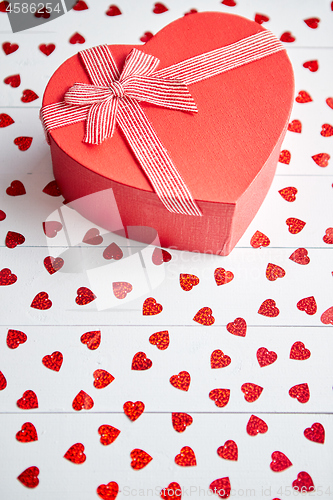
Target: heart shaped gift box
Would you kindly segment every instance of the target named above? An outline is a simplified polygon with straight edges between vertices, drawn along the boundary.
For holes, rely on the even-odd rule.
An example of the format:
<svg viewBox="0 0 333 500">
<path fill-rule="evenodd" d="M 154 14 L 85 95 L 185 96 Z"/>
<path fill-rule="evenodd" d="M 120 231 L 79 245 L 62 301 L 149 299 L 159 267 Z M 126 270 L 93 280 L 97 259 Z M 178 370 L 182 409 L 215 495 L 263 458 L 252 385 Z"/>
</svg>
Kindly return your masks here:
<svg viewBox="0 0 333 500">
<path fill-rule="evenodd" d="M 89 127 L 87 119 L 61 121 L 56 125 L 47 122 L 46 110 L 51 110 L 55 102 L 75 111 L 80 108 L 75 105 L 78 85 L 90 96 L 94 69 L 88 75 L 86 59 L 78 54 L 65 61 L 53 75 L 44 93 L 42 116 L 49 137 L 55 178 L 66 200 L 70 201 L 112 188 L 124 226 L 149 226 L 157 231 L 162 246 L 183 250 L 228 255 L 242 235 L 257 212 L 267 193 L 274 175 L 283 138 L 286 132 L 294 97 L 294 80 L 291 64 L 281 43 L 259 24 L 239 16 L 213 12 L 188 14 L 164 28 L 144 45 L 132 47 L 120 45 L 104 46 L 101 60 L 91 63 L 101 67 L 105 62 L 105 50 L 112 53 L 115 74 L 123 69 L 127 55 L 134 49 L 137 57 L 147 57 L 149 67 L 154 57 L 159 59 L 156 75 L 165 68 L 178 67 L 177 63 L 191 59 L 195 64 L 185 70 L 185 83 L 191 96 L 185 98 L 186 103 L 193 98 L 197 111 L 183 109 L 171 109 L 162 103 L 146 102 L 139 96 L 136 105 L 148 126 L 152 125 L 162 149 L 170 158 L 192 200 L 195 215 L 170 212 L 162 202 L 163 198 L 154 184 L 154 173 L 148 178 L 146 174 L 155 155 L 139 133 L 140 123 L 125 125 L 123 115 L 115 118 L 116 125 L 112 136 L 93 144 L 83 142 Z M 100 204 L 83 204 L 82 215 L 108 230 L 113 230 L 105 197 L 101 196 Z M 94 87 L 93 91 L 107 92 L 109 97 L 103 100 L 111 102 L 126 115 L 126 103 L 132 102 L 131 95 L 124 100 L 123 90 L 116 82 L 112 91 L 107 87 Z M 107 129 L 111 127 L 100 112 L 93 125 Z M 64 96 L 73 86 L 74 99 L 64 104 Z M 146 168 L 140 159 L 141 154 L 148 157 Z M 198 72 L 204 73 L 199 82 L 193 76 Z M 214 59 L 210 67 L 205 66 L 212 54 Z M 172 192 L 166 195 L 173 204 Z M 100 105 L 94 94 L 94 105 Z M 176 86 L 180 78 L 176 72 Z M 149 80 L 145 90 L 149 93 Z M 136 144 L 131 144 L 132 135 Z"/>
</svg>

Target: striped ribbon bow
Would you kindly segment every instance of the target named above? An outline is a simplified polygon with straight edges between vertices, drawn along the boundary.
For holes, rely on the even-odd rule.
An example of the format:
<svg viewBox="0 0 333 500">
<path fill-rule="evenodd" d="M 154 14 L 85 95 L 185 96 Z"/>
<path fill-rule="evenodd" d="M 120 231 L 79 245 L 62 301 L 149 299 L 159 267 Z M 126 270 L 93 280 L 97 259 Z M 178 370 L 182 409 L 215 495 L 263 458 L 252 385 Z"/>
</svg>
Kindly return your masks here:
<svg viewBox="0 0 333 500">
<path fill-rule="evenodd" d="M 92 84 L 76 83 L 66 92 L 63 102 L 42 106 L 41 117 L 46 133 L 50 130 L 82 121 L 86 121 L 86 134 L 83 141 L 90 144 L 99 144 L 113 135 L 116 124 L 120 127 L 130 147 L 150 181 L 157 195 L 168 210 L 175 213 L 198 216 L 202 215 L 183 179 L 140 106 L 139 102 L 143 101 L 159 106 L 193 113 L 198 111 L 187 85 L 196 83 L 270 55 L 284 49 L 280 41 L 270 31 L 262 31 L 235 43 L 191 58 L 156 72 L 160 60 L 155 57 L 134 49 L 128 54 L 121 74 L 118 69 L 108 46 L 104 45 L 85 50 L 79 53 Z"/>
</svg>

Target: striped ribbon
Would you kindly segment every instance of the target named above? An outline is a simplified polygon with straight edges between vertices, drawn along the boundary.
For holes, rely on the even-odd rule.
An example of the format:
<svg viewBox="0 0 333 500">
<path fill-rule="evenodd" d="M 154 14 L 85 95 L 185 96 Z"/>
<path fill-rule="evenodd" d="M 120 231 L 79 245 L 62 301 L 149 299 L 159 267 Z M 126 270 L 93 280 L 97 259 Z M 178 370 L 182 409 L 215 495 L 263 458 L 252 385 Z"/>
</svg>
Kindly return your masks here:
<svg viewBox="0 0 333 500">
<path fill-rule="evenodd" d="M 92 84 L 76 83 L 66 92 L 63 102 L 42 106 L 41 119 L 47 133 L 54 129 L 82 121 L 86 121 L 86 133 L 83 141 L 90 144 L 99 144 L 113 135 L 117 123 L 122 131 L 132 151 L 146 174 L 159 198 L 168 210 L 175 213 L 198 216 L 202 215 L 184 181 L 139 104 L 142 101 L 166 108 L 193 113 L 198 111 L 187 86 L 199 82 L 273 54 L 284 49 L 282 43 L 270 32 L 265 30 L 232 44 L 194 57 L 160 70 L 156 70 L 160 61 L 155 57 L 134 49 L 128 54 L 121 74 L 118 69 L 108 46 L 104 45 L 85 50 L 79 53 Z"/>
</svg>

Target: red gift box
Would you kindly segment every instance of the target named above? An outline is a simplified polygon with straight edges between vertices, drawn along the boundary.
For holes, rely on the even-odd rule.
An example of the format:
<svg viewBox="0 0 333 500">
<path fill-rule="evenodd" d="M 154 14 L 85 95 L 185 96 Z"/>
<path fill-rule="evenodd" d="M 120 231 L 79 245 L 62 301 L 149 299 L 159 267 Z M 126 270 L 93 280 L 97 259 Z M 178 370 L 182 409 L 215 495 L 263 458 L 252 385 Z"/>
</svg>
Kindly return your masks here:
<svg viewBox="0 0 333 500">
<path fill-rule="evenodd" d="M 185 183 L 202 215 L 185 215 L 169 211 L 161 201 L 129 144 L 123 130 L 117 125 L 113 135 L 99 144 L 88 144 L 83 141 L 86 132 L 86 120 L 56 128 L 50 128 L 48 134 L 50 142 L 54 174 L 63 195 L 68 202 L 109 188 L 113 191 L 124 226 L 149 226 L 157 231 L 162 246 L 185 250 L 224 255 L 228 255 L 248 226 L 266 196 L 274 175 L 282 143 L 288 124 L 294 96 L 294 80 L 291 64 L 279 40 L 263 42 L 261 49 L 256 49 L 256 35 L 265 37 L 268 32 L 261 25 L 241 17 L 223 13 L 207 12 L 183 17 L 164 28 L 144 45 L 135 47 L 118 45 L 109 46 L 113 59 L 121 72 L 127 56 L 135 48 L 159 59 L 158 71 L 176 64 L 225 47 L 232 55 L 239 41 L 247 40 L 246 57 L 253 51 L 261 53 L 270 44 L 277 48 L 275 52 L 238 65 L 239 55 L 234 68 L 187 85 L 199 112 L 195 113 L 170 109 L 140 100 L 139 105 Z M 76 83 L 91 84 L 91 80 L 80 56 L 75 55 L 63 63 L 51 78 L 44 95 L 43 107 L 63 101 L 65 93 Z M 101 196 L 101 204 L 84 206 L 83 215 L 96 224 L 112 230 L 105 198 Z M 204 55 L 196 65 L 207 64 Z M 223 64 L 225 52 L 218 64 Z"/>
</svg>

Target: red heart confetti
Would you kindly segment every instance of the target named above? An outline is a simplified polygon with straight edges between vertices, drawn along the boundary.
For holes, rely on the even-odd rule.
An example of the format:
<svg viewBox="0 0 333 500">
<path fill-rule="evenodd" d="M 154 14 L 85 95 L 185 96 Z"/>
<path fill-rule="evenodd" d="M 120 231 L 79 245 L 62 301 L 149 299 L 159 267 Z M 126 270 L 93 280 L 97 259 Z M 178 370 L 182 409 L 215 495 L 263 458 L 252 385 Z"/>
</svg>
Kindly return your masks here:
<svg viewBox="0 0 333 500">
<path fill-rule="evenodd" d="M 22 245 L 25 241 L 25 237 L 21 234 L 16 232 L 10 231 L 9 230 L 6 236 L 5 243 L 8 248 L 14 248 L 18 245 Z"/>
<path fill-rule="evenodd" d="M 285 275 L 286 274 L 284 269 L 277 265 L 270 263 L 267 265 L 266 272 L 266 278 L 270 281 L 274 281 L 278 279 L 279 278 L 283 278 Z"/>
<path fill-rule="evenodd" d="M 119 8 L 115 5 L 111 5 L 106 12 L 106 15 L 109 16 L 117 16 L 122 14 Z"/>
<path fill-rule="evenodd" d="M 119 300 L 126 298 L 127 294 L 131 292 L 133 288 L 133 287 L 130 283 L 126 282 L 113 282 L 112 284 L 113 292 L 116 298 L 121 299 Z"/>
<path fill-rule="evenodd" d="M 331 137 L 333 134 L 333 126 L 329 124 L 326 123 L 322 125 L 322 131 L 319 133 L 324 137 Z"/>
<path fill-rule="evenodd" d="M 7 77 L 4 79 L 4 83 L 11 86 L 11 87 L 15 88 L 19 87 L 19 86 L 21 82 L 20 76 L 19 74 L 15 74 Z"/>
<path fill-rule="evenodd" d="M 101 340 L 101 331 L 99 330 L 97 331 L 90 331 L 83 334 L 80 338 L 81 343 L 86 344 L 89 350 L 95 350 L 99 347 Z"/>
<path fill-rule="evenodd" d="M 20 196 L 26 194 L 26 191 L 24 186 L 22 182 L 18 180 L 15 180 L 11 182 L 10 186 L 6 189 L 6 193 L 10 196 Z"/>
<path fill-rule="evenodd" d="M 4 0 L 0 2 L 0 12 L 6 13 L 7 9 L 9 6 L 9 2 L 6 0 Z"/>
<path fill-rule="evenodd" d="M 69 40 L 69 43 L 74 44 L 81 44 L 85 43 L 85 39 L 82 35 L 77 32 L 73 34 Z"/>
<path fill-rule="evenodd" d="M 223 268 L 216 268 L 214 272 L 214 278 L 217 285 L 218 286 L 220 286 L 228 283 L 232 281 L 234 277 L 234 275 L 231 271 L 227 271 Z"/>
<path fill-rule="evenodd" d="M 77 295 L 75 301 L 78 305 L 86 305 L 90 303 L 96 299 L 96 297 L 90 289 L 86 287 L 80 287 L 77 291 Z"/>
<path fill-rule="evenodd" d="M 217 450 L 217 454 L 222 458 L 226 460 L 237 461 L 238 459 L 238 448 L 236 443 L 232 440 L 227 440 L 224 444 L 224 445 L 219 447 Z"/>
<path fill-rule="evenodd" d="M 236 1 L 234 0 L 223 0 L 220 2 L 224 5 L 232 7 L 236 6 Z"/>
<path fill-rule="evenodd" d="M 193 319 L 193 321 L 205 326 L 211 326 L 215 321 L 214 315 L 213 317 L 211 308 L 207 307 L 203 307 L 196 313 Z"/>
<path fill-rule="evenodd" d="M 311 427 L 304 430 L 304 436 L 311 441 L 323 444 L 325 440 L 325 430 L 322 424 L 317 422 L 313 423 Z"/>
<path fill-rule="evenodd" d="M 302 471 L 297 475 L 297 479 L 293 481 L 292 486 L 294 490 L 304 493 L 305 492 L 310 492 L 315 490 L 313 482 L 311 477 L 307 472 L 303 471 Z"/>
<path fill-rule="evenodd" d="M 234 335 L 244 337 L 246 336 L 247 326 L 246 321 L 242 318 L 238 317 L 234 321 L 227 324 L 226 328 L 228 332 Z"/>
<path fill-rule="evenodd" d="M 308 255 L 308 251 L 304 248 L 299 248 L 291 254 L 289 258 L 291 260 L 301 265 L 305 265 L 309 264 L 310 260 L 309 256 Z"/>
<path fill-rule="evenodd" d="M 100 369 L 98 369 L 93 372 L 94 382 L 93 384 L 95 388 L 100 389 L 107 387 L 114 379 L 114 378 L 108 371 Z"/>
<path fill-rule="evenodd" d="M 254 415 L 251 415 L 246 428 L 248 434 L 252 436 L 255 436 L 260 433 L 263 434 L 267 432 L 268 430 L 268 425 L 263 420 L 258 417 Z"/>
<path fill-rule="evenodd" d="M 317 311 L 317 305 L 314 297 L 312 296 L 308 297 L 301 300 L 297 303 L 297 308 L 301 311 L 307 312 L 305 313 L 309 315 L 314 315 Z"/>
<path fill-rule="evenodd" d="M 46 236 L 50 238 L 52 238 L 56 237 L 58 232 L 62 230 L 63 226 L 62 225 L 59 221 L 47 221 L 42 223 L 43 230 Z"/>
<path fill-rule="evenodd" d="M 6 388 L 7 384 L 7 383 L 6 379 L 4 375 L 0 370 L 0 390 L 4 390 Z"/>
<path fill-rule="evenodd" d="M 308 61 L 307 60 L 304 64 L 303 62 L 303 67 L 308 69 L 312 72 L 314 72 L 318 71 L 319 67 L 318 62 L 317 60 L 312 60 Z"/>
<path fill-rule="evenodd" d="M 18 44 L 13 44 L 9 42 L 4 42 L 2 45 L 3 51 L 4 51 L 6 55 L 11 55 L 9 54 L 13 53 L 18 50 L 19 46 Z"/>
<path fill-rule="evenodd" d="M 123 408 L 125 415 L 132 421 L 134 421 L 138 419 L 144 411 L 145 407 L 144 403 L 141 401 L 131 402 L 133 401 L 128 401 L 124 403 Z"/>
<path fill-rule="evenodd" d="M 149 338 L 149 340 L 150 344 L 155 345 L 160 350 L 164 350 L 168 348 L 170 340 L 169 339 L 169 332 L 167 331 L 162 331 L 152 334 Z"/>
<path fill-rule="evenodd" d="M 83 444 L 81 443 L 76 443 L 69 448 L 65 454 L 64 457 L 65 458 L 71 462 L 77 464 L 81 464 L 85 462 L 86 460 L 86 456 L 84 453 L 85 448 Z"/>
<path fill-rule="evenodd" d="M 105 446 L 109 445 L 115 441 L 119 435 L 121 431 L 118 429 L 112 426 L 105 424 L 101 425 L 98 429 L 98 433 L 101 435 L 100 440 L 101 444 Z"/>
<path fill-rule="evenodd" d="M 30 307 L 41 310 L 46 310 L 52 307 L 52 302 L 48 297 L 48 293 L 47 293 L 43 291 L 37 294 L 34 298 L 30 306 Z"/>
<path fill-rule="evenodd" d="M 172 413 L 172 423 L 173 427 L 176 431 L 180 433 L 185 431 L 187 427 L 191 425 L 193 423 L 193 419 L 189 414 L 185 413 Z"/>
<path fill-rule="evenodd" d="M 33 467 L 29 467 L 22 472 L 17 478 L 23 485 L 29 488 L 34 488 L 38 486 L 39 482 L 38 476 L 39 474 L 39 468 L 35 466 L 31 466 Z"/>
<path fill-rule="evenodd" d="M 156 14 L 160 14 L 165 12 L 169 10 L 168 9 L 164 4 L 158 2 L 156 3 L 155 3 L 153 11 Z"/>
<path fill-rule="evenodd" d="M 81 411 L 82 409 L 89 410 L 94 406 L 94 402 L 93 400 L 85 391 L 81 390 L 75 397 L 72 403 L 72 406 L 75 411 Z"/>
<path fill-rule="evenodd" d="M 288 32 L 284 32 L 281 36 L 280 39 L 282 42 L 291 43 L 295 41 L 296 40 L 294 36 L 290 33 L 292 32 L 286 31 Z"/>
<path fill-rule="evenodd" d="M 5 268 L 0 271 L 0 286 L 8 286 L 14 284 L 17 280 L 17 276 L 11 272 L 12 271 L 8 268 Z"/>
<path fill-rule="evenodd" d="M 328 97 L 325 102 L 326 102 L 327 105 L 332 109 L 333 109 L 333 97 Z"/>
<path fill-rule="evenodd" d="M 24 103 L 28 103 L 33 101 L 39 98 L 39 96 L 33 91 L 29 89 L 27 89 L 22 92 L 22 94 L 21 101 Z"/>
<path fill-rule="evenodd" d="M 162 489 L 160 493 L 160 497 L 164 500 L 180 500 L 182 495 L 182 493 L 181 486 L 176 482 L 171 482 L 168 486 Z"/>
<path fill-rule="evenodd" d="M 277 360 L 277 354 L 273 351 L 268 351 L 268 349 L 264 347 L 262 347 L 258 349 L 256 354 L 258 362 L 261 368 L 269 365 L 273 363 Z"/>
<path fill-rule="evenodd" d="M 132 460 L 131 463 L 131 467 L 136 470 L 139 470 L 143 468 L 149 464 L 149 463 L 153 458 L 147 453 L 143 450 L 139 449 L 133 449 L 130 454 Z"/>
<path fill-rule="evenodd" d="M 295 99 L 297 103 L 307 103 L 313 101 L 313 100 L 308 92 L 301 90 L 303 91 L 299 91 L 299 92 Z"/>
<path fill-rule="evenodd" d="M 329 163 L 330 157 L 330 155 L 326 153 L 318 153 L 320 154 L 313 155 L 312 158 L 318 166 L 323 167 L 327 167 Z"/>
<path fill-rule="evenodd" d="M 105 249 L 103 253 L 103 257 L 107 260 L 112 260 L 110 259 L 119 260 L 123 257 L 123 253 L 120 247 L 114 242 L 113 242 Z"/>
<path fill-rule="evenodd" d="M 73 8 L 74 11 L 81 11 L 86 10 L 89 8 L 84 0 L 77 0 Z"/>
<path fill-rule="evenodd" d="M 28 390 L 24 392 L 22 397 L 17 401 L 17 406 L 22 409 L 27 410 L 34 409 L 38 408 L 38 400 L 36 394 L 32 390 Z"/>
<path fill-rule="evenodd" d="M 302 123 L 298 120 L 293 120 L 292 122 L 288 124 L 288 131 L 290 131 L 296 133 L 301 133 L 302 131 Z"/>
<path fill-rule="evenodd" d="M 56 181 L 54 180 L 52 181 L 51 181 L 44 187 L 42 191 L 46 194 L 50 196 L 55 197 L 61 196 L 61 193 L 58 185 Z"/>
<path fill-rule="evenodd" d="M 181 448 L 180 453 L 176 455 L 175 459 L 175 463 L 180 466 L 184 467 L 185 466 L 196 466 L 197 464 L 195 454 L 193 450 L 189 446 L 185 446 Z"/>
<path fill-rule="evenodd" d="M 190 385 L 191 377 L 190 379 L 190 374 L 186 371 L 182 371 L 175 375 L 171 376 L 170 381 L 171 385 L 176 388 L 184 391 L 188 391 Z"/>
<path fill-rule="evenodd" d="M 241 390 L 244 394 L 244 398 L 246 401 L 251 403 L 257 400 L 260 396 L 264 388 L 253 383 L 245 383 L 241 385 Z"/>
<path fill-rule="evenodd" d="M 325 235 L 323 237 L 323 241 L 327 244 L 333 244 L 333 229 L 332 227 L 325 229 Z"/>
<path fill-rule="evenodd" d="M 185 274 L 181 273 L 179 279 L 181 288 L 185 291 L 191 291 L 193 287 L 198 285 L 199 283 L 199 278 L 195 275 L 189 274 Z"/>
<path fill-rule="evenodd" d="M 115 500 L 117 496 L 119 491 L 119 487 L 117 483 L 113 481 L 112 481 L 107 484 L 107 485 L 103 484 L 98 486 L 97 490 L 96 490 L 99 497 L 103 500 Z"/>
<path fill-rule="evenodd" d="M 215 402 L 215 405 L 220 408 L 224 407 L 228 404 L 230 397 L 230 390 L 228 389 L 217 388 L 210 391 L 209 396 L 210 399 Z"/>
<path fill-rule="evenodd" d="M 16 439 L 20 442 L 26 443 L 36 441 L 38 440 L 38 437 L 37 432 L 35 427 L 32 423 L 28 422 L 27 422 L 22 425 L 21 430 L 16 433 Z"/>
<path fill-rule="evenodd" d="M 295 187 L 287 187 L 278 191 L 281 196 L 288 202 L 294 202 L 296 199 L 296 195 L 298 191 Z"/>
<path fill-rule="evenodd" d="M 278 316 L 280 311 L 279 310 L 276 306 L 276 302 L 272 299 L 266 299 L 261 305 L 258 311 L 258 313 L 264 316 L 269 317 L 274 317 Z"/>
<path fill-rule="evenodd" d="M 48 273 L 51 275 L 55 273 L 62 268 L 64 264 L 64 260 L 60 257 L 55 258 L 51 256 L 46 256 L 43 261 L 45 269 L 49 272 Z"/>
<path fill-rule="evenodd" d="M 6 213 L 4 211 L 0 210 L 0 221 L 2 221 L 6 219 Z"/>
<path fill-rule="evenodd" d="M 163 249 L 157 248 L 155 248 L 152 254 L 152 262 L 156 265 L 161 265 L 161 264 L 169 262 L 172 258 L 172 256 L 170 253 Z"/>
<path fill-rule="evenodd" d="M 143 306 L 143 315 L 156 315 L 162 312 L 163 308 L 161 304 L 157 303 L 155 299 L 151 297 L 149 297 L 144 301 Z"/>
<path fill-rule="evenodd" d="M 100 233 L 99 229 L 95 228 L 90 228 L 84 236 L 82 241 L 85 243 L 92 245 L 98 245 L 102 243 L 103 242 L 103 238 L 100 234 Z"/>
<path fill-rule="evenodd" d="M 33 138 L 31 137 L 22 136 L 15 138 L 13 142 L 17 146 L 20 151 L 25 151 L 29 149 L 32 143 Z"/>
<path fill-rule="evenodd" d="M 51 55 L 54 50 L 55 50 L 56 46 L 53 44 L 41 44 L 39 45 L 39 49 L 44 55 L 48 56 Z"/>
<path fill-rule="evenodd" d="M 299 219 L 295 218 L 288 218 L 286 221 L 286 223 L 288 227 L 288 229 L 291 234 L 295 234 L 299 233 L 303 229 L 306 224 L 305 222 Z"/>
<path fill-rule="evenodd" d="M 252 237 L 250 241 L 250 245 L 254 248 L 266 247 L 269 246 L 270 242 L 269 238 L 266 235 L 259 231 L 256 231 Z"/>
<path fill-rule="evenodd" d="M 290 359 L 299 360 L 304 360 L 308 359 L 311 355 L 311 354 L 310 350 L 305 348 L 305 346 L 303 342 L 297 341 L 292 346 L 290 352 Z"/>
<path fill-rule="evenodd" d="M 284 150 L 280 152 L 279 159 L 278 161 L 281 163 L 283 163 L 289 165 L 291 160 L 291 154 L 288 150 Z"/>
<path fill-rule="evenodd" d="M 309 19 L 305 19 L 304 21 L 308 27 L 312 28 L 310 29 L 314 29 L 318 28 L 320 20 L 319 18 L 307 18 Z"/>
<path fill-rule="evenodd" d="M 292 463 L 287 456 L 283 453 L 279 451 L 274 451 L 271 456 L 272 460 L 271 464 L 270 462 L 270 467 L 272 471 L 276 472 L 280 472 L 287 469 L 288 468 L 293 465 Z"/>
<path fill-rule="evenodd" d="M 42 358 L 42 362 L 45 367 L 54 371 L 59 372 L 63 362 L 63 356 L 61 352 L 59 351 L 54 351 L 51 355 L 47 355 Z"/>
<path fill-rule="evenodd" d="M 14 121 L 9 115 L 5 113 L 1 113 L 0 116 L 0 128 L 4 128 L 9 126 L 14 123 Z"/>
<path fill-rule="evenodd" d="M 309 388 L 307 383 L 302 383 L 304 384 L 299 384 L 294 386 L 290 388 L 289 393 L 289 395 L 293 398 L 297 399 L 300 403 L 305 403 L 309 401 L 310 397 L 310 393 Z"/>
<path fill-rule="evenodd" d="M 226 355 L 219 349 L 212 351 L 212 353 L 210 359 L 211 368 L 214 369 L 222 368 L 228 366 L 231 362 L 231 358 L 227 355 Z"/>
<path fill-rule="evenodd" d="M 322 313 L 322 314 L 320 319 L 322 323 L 327 325 L 329 324 L 333 325 L 333 307 L 331 307 Z"/>
<path fill-rule="evenodd" d="M 151 38 L 153 38 L 154 35 L 150 32 L 146 31 L 148 32 L 146 32 L 140 37 L 140 41 L 144 43 L 148 42 Z"/>
<path fill-rule="evenodd" d="M 209 486 L 209 489 L 219 496 L 222 499 L 229 498 L 231 490 L 231 486 L 230 482 L 229 477 L 225 477 L 214 480 Z"/>
<path fill-rule="evenodd" d="M 150 369 L 152 365 L 152 361 L 148 358 L 144 352 L 139 352 L 134 355 L 131 366 L 132 370 L 135 370 L 140 371 Z"/>
<path fill-rule="evenodd" d="M 49 12 L 48 11 L 46 7 L 41 7 L 43 8 L 39 8 L 34 14 L 35 17 L 38 18 L 43 18 L 47 19 L 50 18 L 51 13 Z"/>
<path fill-rule="evenodd" d="M 254 17 L 255 22 L 257 22 L 259 24 L 264 24 L 262 23 L 267 22 L 269 21 L 269 17 L 263 14 L 257 14 L 259 13 L 255 14 L 255 19 Z"/>
<path fill-rule="evenodd" d="M 27 335 L 23 332 L 18 330 L 10 329 L 9 328 L 7 335 L 6 341 L 7 345 L 10 349 L 16 349 L 19 345 L 24 344 L 27 340 Z"/>
</svg>

